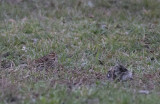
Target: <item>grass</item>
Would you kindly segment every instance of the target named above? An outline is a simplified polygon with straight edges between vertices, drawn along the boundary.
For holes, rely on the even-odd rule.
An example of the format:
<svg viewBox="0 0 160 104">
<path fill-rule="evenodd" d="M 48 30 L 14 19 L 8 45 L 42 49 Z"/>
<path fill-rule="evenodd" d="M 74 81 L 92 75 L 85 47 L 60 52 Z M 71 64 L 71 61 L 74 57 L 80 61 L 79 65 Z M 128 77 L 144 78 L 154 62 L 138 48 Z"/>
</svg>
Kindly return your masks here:
<svg viewBox="0 0 160 104">
<path fill-rule="evenodd" d="M 0 104 L 17 103 L 33 103 L 66 104 L 108 104 L 131 104 L 129 103 L 137 104 L 157 104 L 160 100 L 159 89 L 160 85 L 159 74 L 160 48 L 159 44 L 160 40 L 160 36 L 159 29 L 160 29 L 159 18 L 160 2 L 157 0 L 120 0 L 116 1 L 106 0 L 92 0 L 89 5 L 89 0 L 27 0 L 29 1 L 21 0 L 0 0 L 0 52 L 1 58 L 0 81 Z M 65 68 L 57 74 L 56 69 L 52 69 L 50 73 L 44 71 L 38 72 L 29 70 L 24 66 L 28 60 L 35 59 L 47 54 L 52 51 L 56 52 L 59 59 L 59 63 Z M 121 63 L 127 67 L 130 70 L 134 71 L 135 75 L 134 80 L 129 82 L 119 83 L 109 82 L 105 79 L 105 75 L 110 67 L 115 65 L 117 63 Z M 141 94 L 137 92 L 140 90 L 147 90 L 151 92 L 148 94 Z M 80 78 L 83 81 L 80 83 Z M 91 69 L 94 73 L 90 72 Z"/>
</svg>

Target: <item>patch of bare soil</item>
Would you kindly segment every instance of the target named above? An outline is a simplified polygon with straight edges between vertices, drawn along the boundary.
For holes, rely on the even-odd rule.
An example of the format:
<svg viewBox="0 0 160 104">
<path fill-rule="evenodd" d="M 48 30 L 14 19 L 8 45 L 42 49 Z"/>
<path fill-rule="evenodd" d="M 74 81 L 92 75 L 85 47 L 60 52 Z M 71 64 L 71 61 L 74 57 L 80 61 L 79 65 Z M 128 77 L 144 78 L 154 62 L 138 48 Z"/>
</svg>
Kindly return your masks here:
<svg viewBox="0 0 160 104">
<path fill-rule="evenodd" d="M 89 69 L 84 70 L 80 69 L 68 69 L 62 68 L 64 67 L 56 62 L 58 62 L 58 58 L 55 53 L 50 53 L 46 55 L 37 59 L 34 59 L 38 62 L 36 63 L 32 62 L 32 64 L 36 64 L 36 66 L 41 67 L 42 70 L 37 70 L 37 68 L 32 68 L 29 63 L 28 68 L 29 70 L 36 73 L 45 71 L 47 76 L 48 73 L 48 77 L 50 75 L 52 75 L 51 80 L 51 86 L 54 86 L 56 84 L 60 84 L 67 85 L 69 87 L 84 85 L 90 85 L 96 83 L 98 81 L 102 81 L 106 80 L 106 75 L 105 73 L 97 72 L 92 69 L 87 70 Z M 28 74 L 27 77 L 30 77 Z M 43 60 L 46 59 L 48 60 Z M 47 68 L 44 67 L 46 66 Z M 49 67 L 52 66 L 54 67 Z"/>
<path fill-rule="evenodd" d="M 144 73 L 141 75 L 136 75 L 134 76 L 134 80 L 130 83 L 132 88 L 138 88 L 136 89 L 146 90 L 150 91 L 156 89 L 160 86 L 159 81 L 160 83 L 160 72 L 158 71 L 156 72 L 148 72 Z"/>
<path fill-rule="evenodd" d="M 76 87 L 83 85 L 90 85 L 94 84 L 98 81 L 105 81 L 106 79 L 106 74 L 99 72 L 94 71 L 93 69 L 87 70 L 76 69 L 68 70 L 63 69 L 61 70 L 57 70 L 53 72 L 53 75 L 57 77 L 57 78 L 51 80 L 51 86 L 54 86 L 56 84 L 64 84 L 68 86 L 69 88 Z"/>
<path fill-rule="evenodd" d="M 12 103 L 18 100 L 18 96 L 17 98 L 18 93 L 18 89 L 15 83 L 13 83 L 9 80 L 6 78 L 0 78 L 0 89 L 1 95 L 0 99 L 2 102 L 2 98 L 4 101 L 4 98 L 7 102 Z"/>
</svg>

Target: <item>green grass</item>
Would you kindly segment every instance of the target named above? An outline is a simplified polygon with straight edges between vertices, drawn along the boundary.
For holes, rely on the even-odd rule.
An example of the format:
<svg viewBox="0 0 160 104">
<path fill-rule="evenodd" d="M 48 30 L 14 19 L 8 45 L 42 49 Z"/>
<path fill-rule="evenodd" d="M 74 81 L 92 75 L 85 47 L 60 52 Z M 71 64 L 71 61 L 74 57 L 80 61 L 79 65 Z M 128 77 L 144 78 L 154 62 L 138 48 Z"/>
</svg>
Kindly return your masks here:
<svg viewBox="0 0 160 104">
<path fill-rule="evenodd" d="M 92 0 L 93 8 L 88 5 L 89 0 L 29 0 L 27 1 L 23 0 L 19 2 L 8 2 L 14 0 L 0 0 L 0 47 L 1 63 L 2 67 L 7 64 L 13 63 L 13 67 L 5 68 L 0 68 L 0 104 L 15 103 L 32 103 L 43 104 L 47 103 L 52 104 L 113 104 L 158 104 L 159 100 L 159 94 L 160 82 L 159 77 L 160 45 L 159 47 L 160 39 L 160 21 L 159 17 L 160 3 L 158 0 L 114 0 L 116 1 L 108 0 Z M 92 69 L 96 72 L 105 75 L 109 68 L 117 63 L 121 63 L 127 67 L 130 70 L 134 71 L 135 75 L 134 81 L 119 83 L 114 83 L 102 80 L 94 80 L 91 85 L 82 84 L 78 86 L 68 87 L 68 84 L 61 82 L 64 79 L 72 80 L 72 76 L 79 79 L 79 75 L 74 75 L 66 73 L 70 70 L 77 70 L 88 71 Z M 47 54 L 52 51 L 56 52 L 58 56 L 60 65 L 63 65 L 65 71 L 58 74 L 52 73 L 48 73 L 44 71 L 38 72 L 31 71 L 24 67 L 22 67 L 22 64 L 26 64 L 28 60 L 35 59 Z M 138 93 L 139 90 L 148 90 L 152 93 L 146 94 L 148 95 Z M 61 83 L 52 84 L 55 79 L 60 80 Z M 61 78 L 57 77 L 59 74 Z M 86 73 L 90 76 L 91 74 Z"/>
</svg>

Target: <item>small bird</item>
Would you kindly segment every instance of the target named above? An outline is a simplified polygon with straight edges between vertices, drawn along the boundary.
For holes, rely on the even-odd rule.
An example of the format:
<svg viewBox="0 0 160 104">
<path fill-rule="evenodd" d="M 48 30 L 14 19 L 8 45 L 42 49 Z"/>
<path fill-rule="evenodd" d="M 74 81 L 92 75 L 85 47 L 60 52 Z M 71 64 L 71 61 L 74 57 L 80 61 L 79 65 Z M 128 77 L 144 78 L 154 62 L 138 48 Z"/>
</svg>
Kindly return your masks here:
<svg viewBox="0 0 160 104">
<path fill-rule="evenodd" d="M 30 65 L 32 69 L 40 70 L 40 71 L 44 69 L 47 70 L 51 68 L 56 68 L 58 64 L 58 55 L 57 57 L 56 53 L 52 52 L 44 56 L 34 60 L 30 61 L 29 64 Z"/>
<path fill-rule="evenodd" d="M 110 68 L 107 74 L 107 79 L 112 80 L 121 81 L 132 80 L 133 78 L 133 73 L 125 68 L 123 65 L 119 65 L 119 64 L 115 66 Z"/>
</svg>

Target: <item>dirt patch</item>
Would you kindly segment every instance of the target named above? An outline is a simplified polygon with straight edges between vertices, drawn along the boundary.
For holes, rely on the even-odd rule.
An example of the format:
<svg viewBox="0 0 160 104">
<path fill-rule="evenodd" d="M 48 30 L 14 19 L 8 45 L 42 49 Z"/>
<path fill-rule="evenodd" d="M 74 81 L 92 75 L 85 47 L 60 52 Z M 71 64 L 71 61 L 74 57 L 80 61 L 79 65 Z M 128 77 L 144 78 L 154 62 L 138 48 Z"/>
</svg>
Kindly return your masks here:
<svg viewBox="0 0 160 104">
<path fill-rule="evenodd" d="M 160 81 L 159 79 L 160 77 L 160 73 L 158 72 L 154 73 L 156 72 L 151 72 L 153 73 L 144 73 L 141 79 L 144 89 L 145 88 L 150 90 L 155 89 L 155 88 L 158 83 L 156 83 Z"/>
<path fill-rule="evenodd" d="M 63 70 L 57 70 L 53 72 L 54 76 L 56 76 L 56 78 L 51 80 L 51 84 L 50 82 L 51 86 L 52 86 L 56 84 L 62 84 L 66 85 L 70 88 L 77 86 L 86 85 L 90 85 L 94 84 L 99 81 L 105 81 L 106 79 L 106 74 L 99 72 L 97 72 L 92 69 L 88 70 L 74 69 L 70 70 L 66 70 L 62 69 Z"/>
<path fill-rule="evenodd" d="M 9 103 L 11 103 L 12 101 L 12 103 L 18 100 L 18 96 L 17 98 L 18 93 L 18 89 L 15 83 L 13 83 L 9 80 L 5 78 L 1 78 L 0 81 L 0 88 L 1 96 L 0 98 L 1 102 L 3 98 L 4 99 Z"/>
<path fill-rule="evenodd" d="M 160 75 L 159 71 L 155 72 L 148 72 L 138 75 L 139 74 L 134 75 L 134 80 L 130 83 L 132 88 L 133 88 L 136 89 L 134 88 L 142 90 L 146 90 L 150 91 L 158 88 L 159 90 L 160 84 L 159 85 L 160 79 Z"/>
</svg>

